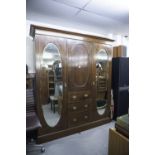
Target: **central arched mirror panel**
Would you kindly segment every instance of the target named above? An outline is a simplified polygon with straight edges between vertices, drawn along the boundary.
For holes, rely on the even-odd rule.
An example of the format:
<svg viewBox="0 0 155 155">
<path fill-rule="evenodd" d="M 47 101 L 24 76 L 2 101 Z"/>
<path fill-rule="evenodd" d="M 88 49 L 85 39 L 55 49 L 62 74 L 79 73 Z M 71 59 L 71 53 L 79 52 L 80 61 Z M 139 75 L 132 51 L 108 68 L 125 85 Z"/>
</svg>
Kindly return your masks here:
<svg viewBox="0 0 155 155">
<path fill-rule="evenodd" d="M 49 127 L 53 127 L 57 125 L 60 119 L 61 115 L 62 105 L 63 95 L 63 91 L 62 72 L 62 62 L 59 50 L 56 45 L 52 43 L 48 43 L 45 47 L 43 51 L 42 60 L 42 71 L 44 75 L 45 78 L 46 76 L 46 80 L 41 82 L 44 83 L 44 100 L 42 100 L 42 107 L 44 118 Z"/>
<path fill-rule="evenodd" d="M 108 55 L 106 51 L 107 50 L 102 49 L 100 50 L 96 53 L 96 105 L 97 111 L 99 115 L 103 115 L 105 112 L 107 104 L 107 100 L 108 92 L 107 93 L 108 87 L 107 83 L 108 75 Z"/>
</svg>

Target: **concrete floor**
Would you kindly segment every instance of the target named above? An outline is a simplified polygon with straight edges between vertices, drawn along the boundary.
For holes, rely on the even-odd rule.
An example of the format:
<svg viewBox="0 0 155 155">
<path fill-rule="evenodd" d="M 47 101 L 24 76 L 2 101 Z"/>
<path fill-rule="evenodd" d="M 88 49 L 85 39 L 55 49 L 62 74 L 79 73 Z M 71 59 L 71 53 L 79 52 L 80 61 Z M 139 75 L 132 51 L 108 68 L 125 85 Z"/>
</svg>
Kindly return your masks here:
<svg viewBox="0 0 155 155">
<path fill-rule="evenodd" d="M 113 121 L 111 122 L 101 126 L 84 131 L 79 133 L 68 136 L 51 141 L 43 144 L 45 148 L 46 149 L 44 153 L 41 153 L 40 150 L 27 153 L 27 155 L 41 155 L 39 154 L 46 155 L 108 155 L 108 142 L 109 128 L 113 128 L 115 122 Z"/>
</svg>

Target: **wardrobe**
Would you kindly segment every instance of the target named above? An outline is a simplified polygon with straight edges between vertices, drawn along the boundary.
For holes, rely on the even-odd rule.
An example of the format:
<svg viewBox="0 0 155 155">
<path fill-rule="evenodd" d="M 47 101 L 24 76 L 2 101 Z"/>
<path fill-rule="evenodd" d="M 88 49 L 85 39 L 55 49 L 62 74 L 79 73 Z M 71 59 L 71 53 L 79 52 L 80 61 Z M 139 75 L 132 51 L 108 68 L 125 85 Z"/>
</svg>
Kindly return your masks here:
<svg viewBox="0 0 155 155">
<path fill-rule="evenodd" d="M 37 112 L 42 126 L 38 132 L 38 143 L 42 143 L 61 137 L 65 136 L 95 127 L 111 121 L 110 105 L 111 99 L 111 69 L 112 43 L 114 40 L 102 37 L 59 30 L 39 26 L 31 25 L 30 34 L 33 38 L 34 42 L 34 49 L 36 57 L 36 96 Z"/>
</svg>

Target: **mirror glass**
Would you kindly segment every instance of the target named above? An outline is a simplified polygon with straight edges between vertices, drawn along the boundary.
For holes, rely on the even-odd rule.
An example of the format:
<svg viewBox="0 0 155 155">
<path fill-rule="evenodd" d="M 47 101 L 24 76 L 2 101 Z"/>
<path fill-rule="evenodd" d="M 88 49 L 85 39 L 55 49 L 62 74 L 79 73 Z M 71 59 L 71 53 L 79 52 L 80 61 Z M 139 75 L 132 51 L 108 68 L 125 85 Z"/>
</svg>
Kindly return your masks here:
<svg viewBox="0 0 155 155">
<path fill-rule="evenodd" d="M 96 105 L 97 111 L 99 115 L 103 115 L 105 112 L 105 111 L 107 104 L 107 81 L 108 75 L 107 71 L 108 65 L 108 57 L 107 52 L 103 49 L 99 51 L 98 51 L 96 55 Z"/>
<path fill-rule="evenodd" d="M 58 122 L 60 118 L 61 114 L 62 105 L 63 97 L 63 92 L 62 73 L 62 62 L 58 47 L 52 43 L 48 43 L 46 47 L 44 48 L 41 65 L 42 65 L 42 76 L 44 76 L 41 82 L 39 83 L 42 83 L 42 90 L 43 88 L 42 94 L 42 98 L 46 98 L 41 100 L 42 102 L 42 106 L 43 114 L 47 124 L 51 127 L 54 127 Z"/>
</svg>

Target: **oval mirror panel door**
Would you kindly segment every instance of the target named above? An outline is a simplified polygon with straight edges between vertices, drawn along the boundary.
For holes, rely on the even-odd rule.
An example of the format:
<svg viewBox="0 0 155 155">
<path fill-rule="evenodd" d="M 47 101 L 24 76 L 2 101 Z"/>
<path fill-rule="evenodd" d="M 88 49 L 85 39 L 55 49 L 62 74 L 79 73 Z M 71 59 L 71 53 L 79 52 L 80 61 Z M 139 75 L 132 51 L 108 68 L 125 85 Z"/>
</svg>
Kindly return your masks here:
<svg viewBox="0 0 155 155">
<path fill-rule="evenodd" d="M 62 72 L 62 62 L 59 50 L 56 45 L 55 45 L 52 43 L 48 43 L 44 49 L 42 59 L 42 63 L 41 61 L 42 67 L 42 81 L 40 81 L 41 85 L 42 93 L 42 107 L 43 113 L 45 120 L 48 125 L 48 126 L 52 127 L 56 126 L 60 119 L 61 115 L 62 106 L 63 96 L 63 91 Z"/>
<path fill-rule="evenodd" d="M 108 57 L 107 52 L 103 49 L 101 49 L 101 50 L 97 52 L 96 57 L 96 105 L 97 111 L 99 115 L 103 115 L 105 112 L 105 111 L 107 104 L 107 78 L 108 72 L 107 74 L 108 61 Z"/>
</svg>

